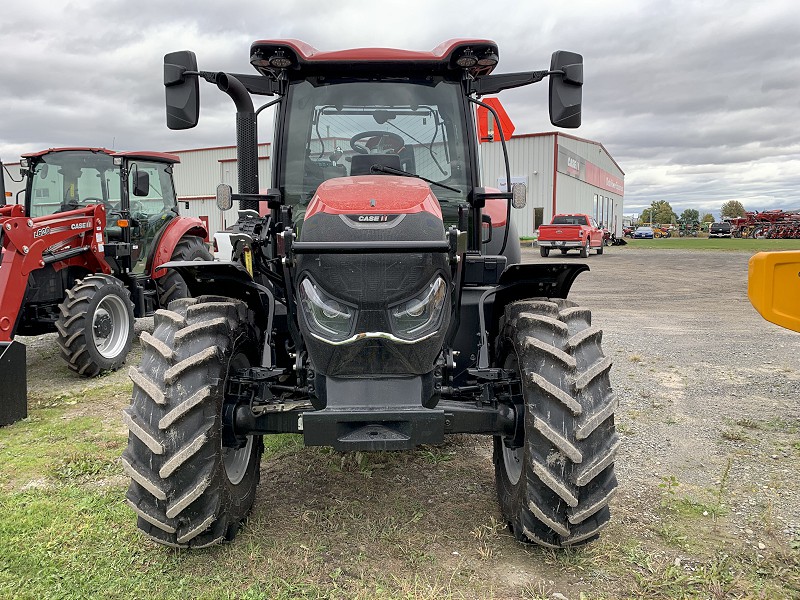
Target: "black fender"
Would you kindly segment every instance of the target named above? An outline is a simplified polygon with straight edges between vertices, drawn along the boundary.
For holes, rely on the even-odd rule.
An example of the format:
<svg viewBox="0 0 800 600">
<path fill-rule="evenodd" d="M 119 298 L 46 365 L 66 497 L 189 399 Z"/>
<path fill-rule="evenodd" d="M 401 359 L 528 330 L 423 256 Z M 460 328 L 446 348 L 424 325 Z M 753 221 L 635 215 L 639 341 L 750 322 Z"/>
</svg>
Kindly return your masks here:
<svg viewBox="0 0 800 600">
<path fill-rule="evenodd" d="M 504 313 L 506 305 L 519 300 L 538 297 L 557 298 L 566 299 L 575 280 L 582 273 L 590 270 L 588 265 L 581 263 L 531 263 L 509 265 L 503 272 L 493 295 L 494 297 L 490 310 L 486 310 L 488 323 L 488 339 L 490 345 L 499 332 L 498 325 L 501 317 Z"/>
<path fill-rule="evenodd" d="M 497 284 L 493 286 L 467 286 L 463 288 L 459 315 L 460 323 L 452 346 L 456 350 L 455 385 L 467 385 L 467 369 L 475 366 L 484 367 L 489 366 L 493 343 L 499 332 L 499 323 L 507 304 L 515 301 L 538 297 L 557 298 L 566 298 L 577 276 L 590 268 L 586 264 L 578 263 L 542 263 L 511 264 L 502 273 Z"/>
<path fill-rule="evenodd" d="M 263 332 L 270 332 L 275 311 L 275 298 L 271 289 L 255 282 L 249 272 L 240 263 L 215 261 L 170 261 L 159 266 L 158 269 L 165 268 L 174 269 L 182 276 L 192 297 L 204 295 L 216 295 L 234 298 L 244 301 L 255 315 L 255 325 Z"/>
</svg>

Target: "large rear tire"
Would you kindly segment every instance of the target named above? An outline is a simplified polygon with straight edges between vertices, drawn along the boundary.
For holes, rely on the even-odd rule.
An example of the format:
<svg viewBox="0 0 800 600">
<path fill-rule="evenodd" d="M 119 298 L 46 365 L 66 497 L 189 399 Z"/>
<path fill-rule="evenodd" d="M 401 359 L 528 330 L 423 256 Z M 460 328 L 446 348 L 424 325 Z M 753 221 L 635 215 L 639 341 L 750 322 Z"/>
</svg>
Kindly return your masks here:
<svg viewBox="0 0 800 600">
<path fill-rule="evenodd" d="M 548 257 L 549 255 L 550 249 L 551 248 L 547 247 L 540 246 L 540 255 L 543 257 Z"/>
<path fill-rule="evenodd" d="M 166 274 L 155 280 L 159 299 L 159 306 L 166 307 L 174 300 L 190 297 L 188 288 L 182 276 L 174 270 L 168 269 Z M 214 257 L 202 239 L 196 236 L 185 236 L 178 242 L 170 260 L 177 261 L 213 261 Z"/>
<path fill-rule="evenodd" d="M 580 253 L 581 258 L 588 258 L 590 249 L 590 240 L 588 237 L 583 247 L 581 248 Z"/>
<path fill-rule="evenodd" d="M 223 447 L 222 442 L 222 417 L 225 400 L 225 383 L 229 374 L 257 362 L 255 336 L 249 325 L 248 309 L 244 303 L 227 298 L 204 296 L 197 299 L 182 299 L 155 313 L 154 335 L 142 333 L 143 357 L 140 367 L 129 370 L 134 384 L 131 404 L 122 414 L 129 431 L 128 445 L 122 457 L 123 470 L 131 479 L 126 499 L 138 516 L 137 526 L 157 543 L 175 547 L 203 547 L 233 538 L 251 510 L 259 478 L 259 465 L 263 447 L 261 436 L 248 436 L 246 444 L 239 448 Z"/>
<path fill-rule="evenodd" d="M 614 424 L 615 401 L 609 379 L 610 359 L 604 356 L 601 347 L 602 332 L 591 325 L 591 313 L 566 300 L 537 299 L 512 303 L 506 307 L 496 348 L 498 366 L 518 371 L 521 383 L 513 398 L 518 411 L 524 413 L 524 444 L 518 448 L 509 448 L 500 435 L 494 439 L 494 461 L 499 504 L 510 529 L 518 541 L 556 548 L 585 543 L 594 539 L 610 519 L 609 503 L 617 487 L 614 463 L 619 444 Z"/>
<path fill-rule="evenodd" d="M 70 369 L 85 377 L 94 377 L 102 372 L 118 370 L 125 361 L 132 344 L 134 329 L 133 305 L 128 291 L 120 280 L 108 275 L 96 274 L 77 281 L 75 285 L 66 292 L 66 297 L 59 307 L 59 315 L 55 325 L 58 332 L 58 341 L 62 356 Z"/>
</svg>

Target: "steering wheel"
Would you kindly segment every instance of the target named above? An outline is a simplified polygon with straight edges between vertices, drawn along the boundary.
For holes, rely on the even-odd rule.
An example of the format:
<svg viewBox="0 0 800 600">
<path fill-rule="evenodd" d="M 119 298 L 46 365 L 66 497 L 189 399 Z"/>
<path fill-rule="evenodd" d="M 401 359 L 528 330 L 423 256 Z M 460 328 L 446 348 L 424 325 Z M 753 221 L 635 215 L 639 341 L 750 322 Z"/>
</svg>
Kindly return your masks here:
<svg viewBox="0 0 800 600">
<path fill-rule="evenodd" d="M 109 214 L 116 211 L 113 203 L 109 201 L 104 201 L 103 199 L 96 197 L 85 197 L 79 202 L 75 202 L 74 205 L 77 206 L 84 206 L 92 203 L 96 203 L 103 204 Z"/>
<path fill-rule="evenodd" d="M 399 135 L 395 133 L 386 131 L 365 131 L 352 137 L 350 141 L 351 148 L 356 152 L 362 154 L 370 154 L 370 149 L 364 144 L 358 144 L 359 141 L 365 138 L 377 138 L 376 148 L 392 148 L 391 153 L 396 154 L 404 147 L 405 143 L 403 138 Z M 382 143 L 386 139 L 388 143 Z"/>
<path fill-rule="evenodd" d="M 141 202 L 133 200 L 131 200 L 130 203 L 130 207 L 129 211 L 131 214 L 136 213 L 142 213 L 144 212 L 144 208 Z"/>
</svg>

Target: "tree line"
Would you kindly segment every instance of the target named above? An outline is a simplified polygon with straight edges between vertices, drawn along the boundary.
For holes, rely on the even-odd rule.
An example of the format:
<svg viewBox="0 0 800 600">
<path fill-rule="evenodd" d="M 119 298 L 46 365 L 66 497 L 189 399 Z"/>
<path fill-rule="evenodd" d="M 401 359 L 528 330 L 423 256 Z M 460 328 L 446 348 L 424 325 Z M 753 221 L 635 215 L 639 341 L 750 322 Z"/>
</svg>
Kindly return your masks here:
<svg viewBox="0 0 800 600">
<path fill-rule="evenodd" d="M 641 214 L 639 220 L 639 224 L 648 223 L 668 224 L 687 223 L 712 223 L 716 220 L 711 213 L 706 213 L 701 217 L 699 211 L 695 209 L 685 209 L 679 217 L 673 210 L 669 202 L 664 200 L 660 200 L 653 203 L 650 208 L 644 209 Z M 737 200 L 731 200 L 726 202 L 721 206 L 720 213 L 721 218 L 727 218 L 744 217 L 746 213 L 745 209 L 741 202 Z"/>
</svg>

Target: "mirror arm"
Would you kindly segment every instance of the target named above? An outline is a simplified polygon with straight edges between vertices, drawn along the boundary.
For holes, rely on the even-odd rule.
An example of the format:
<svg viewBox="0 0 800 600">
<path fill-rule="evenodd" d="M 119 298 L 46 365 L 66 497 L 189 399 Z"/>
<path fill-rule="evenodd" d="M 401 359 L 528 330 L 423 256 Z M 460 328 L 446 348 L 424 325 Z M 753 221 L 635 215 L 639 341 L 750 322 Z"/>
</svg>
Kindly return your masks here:
<svg viewBox="0 0 800 600">
<path fill-rule="evenodd" d="M 545 70 L 516 73 L 493 75 L 487 76 L 471 82 L 470 88 L 470 93 L 474 93 L 480 96 L 491 94 L 496 94 L 504 90 L 540 82 L 546 77 L 553 75 L 560 75 L 564 77 L 564 81 L 576 85 L 582 85 L 582 68 L 579 73 L 571 69 L 564 70 Z"/>
<path fill-rule="evenodd" d="M 235 74 L 229 74 L 242 83 L 248 92 L 259 95 L 274 95 L 283 93 L 281 83 L 275 80 L 261 75 Z M 184 82 L 187 76 L 191 76 L 200 77 L 209 83 L 216 85 L 218 80 L 219 73 L 210 71 L 192 71 L 178 65 L 165 64 L 164 86 L 167 87 L 180 84 Z"/>
</svg>

